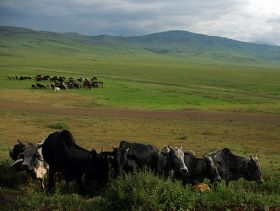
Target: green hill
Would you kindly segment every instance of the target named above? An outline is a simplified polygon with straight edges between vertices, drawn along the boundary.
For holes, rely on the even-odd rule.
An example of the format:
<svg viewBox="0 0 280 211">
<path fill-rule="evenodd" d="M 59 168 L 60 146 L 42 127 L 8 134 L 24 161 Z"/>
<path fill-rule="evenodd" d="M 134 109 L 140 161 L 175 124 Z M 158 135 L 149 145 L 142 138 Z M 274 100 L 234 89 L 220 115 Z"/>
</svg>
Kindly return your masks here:
<svg viewBox="0 0 280 211">
<path fill-rule="evenodd" d="M 171 31 L 152 34 L 143 36 L 127 37 L 109 36 L 105 35 L 95 36 L 86 36 L 73 33 L 61 33 L 38 31 L 24 28 L 0 26 L 0 56 L 19 54 L 26 52 L 35 53 L 39 51 L 46 54 L 65 55 L 95 53 L 99 55 L 113 56 L 128 55 L 144 55 L 180 57 L 194 62 L 213 63 L 225 63 L 255 65 L 276 65 L 280 64 L 280 47 L 276 46 L 262 45 L 237 41 L 221 37 L 210 36 L 192 33 L 185 31 Z"/>
</svg>

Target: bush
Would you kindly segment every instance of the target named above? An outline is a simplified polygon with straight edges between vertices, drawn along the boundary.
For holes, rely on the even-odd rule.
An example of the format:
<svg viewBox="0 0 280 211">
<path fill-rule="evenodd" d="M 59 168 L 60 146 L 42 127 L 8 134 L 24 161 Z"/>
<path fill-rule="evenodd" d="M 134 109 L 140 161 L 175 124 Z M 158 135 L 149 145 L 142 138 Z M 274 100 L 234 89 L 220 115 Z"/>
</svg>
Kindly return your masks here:
<svg viewBox="0 0 280 211">
<path fill-rule="evenodd" d="M 14 188 L 15 189 L 19 188 L 20 185 L 27 184 L 28 182 L 28 174 L 25 172 L 24 171 L 20 172 L 16 172 L 11 166 L 12 162 L 7 160 L 6 161 L 2 161 L 0 164 L 0 187 Z"/>
<path fill-rule="evenodd" d="M 53 123 L 47 126 L 50 127 L 48 128 L 60 130 L 64 130 L 69 128 L 68 125 L 62 122 L 55 122 L 57 123 Z"/>
<path fill-rule="evenodd" d="M 107 202 L 107 208 L 110 210 L 177 210 L 200 209 L 204 210 L 223 209 L 228 208 L 257 210 L 269 207 L 280 207 L 280 194 L 271 194 L 269 195 L 261 189 L 257 192 L 248 192 L 238 181 L 236 184 L 240 185 L 239 189 L 235 186 L 227 187 L 223 184 L 220 184 L 217 188 L 212 187 L 212 192 L 201 193 L 194 190 L 191 186 L 183 187 L 179 181 L 174 182 L 169 179 L 163 180 L 154 175 L 150 172 L 145 171 L 127 175 L 123 178 L 113 181 L 103 196 Z M 245 185 L 250 185 L 251 188 L 256 186 L 257 184 L 243 181 Z"/>
<path fill-rule="evenodd" d="M 173 182 L 170 180 L 166 180 L 164 181 L 158 177 L 154 176 L 151 172 L 147 171 L 143 171 L 132 174 L 129 174 L 120 179 L 113 181 L 103 196 L 108 203 L 108 209 L 115 210 L 168 210 L 179 210 L 183 202 L 183 198 L 186 198 L 184 189 L 179 182 Z"/>
</svg>

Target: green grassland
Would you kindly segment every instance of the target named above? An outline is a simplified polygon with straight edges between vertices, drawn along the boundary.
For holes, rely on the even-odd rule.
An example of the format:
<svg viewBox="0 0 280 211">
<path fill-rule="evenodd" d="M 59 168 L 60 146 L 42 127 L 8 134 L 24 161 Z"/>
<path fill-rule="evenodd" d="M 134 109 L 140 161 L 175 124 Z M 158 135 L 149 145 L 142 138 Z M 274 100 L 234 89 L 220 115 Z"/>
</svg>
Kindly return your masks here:
<svg viewBox="0 0 280 211">
<path fill-rule="evenodd" d="M 106 84 L 104 89 L 94 90 L 94 94 L 90 93 L 85 90 L 70 91 L 84 95 L 93 95 L 100 105 L 107 106 L 132 107 L 142 107 L 152 109 L 200 109 L 242 111 L 251 111 L 279 113 L 280 99 L 280 68 L 269 67 L 216 64 L 211 64 L 195 62 L 189 58 L 156 55 L 148 52 L 124 53 L 115 49 L 109 52 L 108 48 L 102 49 L 91 47 L 82 45 L 78 46 L 72 45 L 63 47 L 58 44 L 47 41 L 42 44 L 34 44 L 34 49 L 22 46 L 23 41 L 18 39 L 9 41 L 9 47 L 0 47 L 1 53 L 0 89 L 30 89 L 31 81 L 20 82 L 7 80 L 7 76 L 20 75 L 33 76 L 37 74 L 58 75 L 73 77 L 85 76 L 90 77 L 95 75 Z"/>
<path fill-rule="evenodd" d="M 275 208 L 279 208 L 280 140 L 279 120 L 280 106 L 280 67 L 275 60 L 263 60 L 251 54 L 244 54 L 245 50 L 241 52 L 226 51 L 224 47 L 219 48 L 219 53 L 199 50 L 201 52 L 177 52 L 163 53 L 166 48 L 171 49 L 179 45 L 159 47 L 153 40 L 149 50 L 145 45 L 139 48 L 141 41 L 135 42 L 104 36 L 95 39 L 74 34 L 61 34 L 46 32 L 25 32 L 18 29 L 14 32 L 0 31 L 0 125 L 0 170 L 0 181 L 7 181 L 4 185 L 0 183 L 0 199 L 5 210 L 25 209 L 32 210 L 53 209 L 62 210 L 119 209 L 122 205 L 124 210 L 138 209 L 143 210 L 158 210 L 166 208 L 170 210 L 187 209 L 243 208 L 248 210 Z M 133 140 L 155 144 L 158 148 L 167 143 L 172 146 L 182 145 L 185 150 L 193 150 L 200 156 L 215 149 L 227 147 L 239 155 L 246 156 L 258 153 L 265 182 L 261 187 L 252 182 L 241 181 L 235 182 L 227 189 L 223 183 L 219 188 L 204 194 L 196 192 L 190 187 L 182 187 L 178 182 L 164 181 L 146 172 L 128 176 L 122 180 L 114 181 L 103 191 L 84 198 L 75 194 L 77 189 L 66 191 L 64 185 L 55 195 L 50 196 L 38 189 L 38 184 L 21 180 L 14 187 L 12 181 L 18 182 L 13 173 L 7 175 L 2 172 L 9 172 L 8 152 L 19 138 L 27 142 L 37 143 L 45 139 L 50 133 L 67 127 L 75 136 L 79 145 L 88 149 L 94 148 L 100 151 L 102 147 L 108 151 L 113 146 L 118 146 L 120 140 Z M 104 88 L 88 90 L 84 89 L 68 90 L 56 93 L 52 90 L 32 90 L 31 86 L 36 80 L 27 81 L 7 80 L 7 76 L 34 76 L 38 74 L 63 76 L 76 78 L 96 76 L 104 82 Z M 181 119 L 169 117 L 165 119 L 157 113 L 166 110 L 174 112 L 187 111 L 202 111 L 204 115 Z M 157 117 L 116 115 L 120 110 L 130 112 L 140 111 L 155 113 Z M 90 113 L 91 109 L 115 109 L 112 115 L 96 116 Z M 207 113 L 221 118 L 207 118 Z M 272 55 L 270 50 L 267 57 Z M 132 202 L 125 205 L 128 200 Z"/>
</svg>

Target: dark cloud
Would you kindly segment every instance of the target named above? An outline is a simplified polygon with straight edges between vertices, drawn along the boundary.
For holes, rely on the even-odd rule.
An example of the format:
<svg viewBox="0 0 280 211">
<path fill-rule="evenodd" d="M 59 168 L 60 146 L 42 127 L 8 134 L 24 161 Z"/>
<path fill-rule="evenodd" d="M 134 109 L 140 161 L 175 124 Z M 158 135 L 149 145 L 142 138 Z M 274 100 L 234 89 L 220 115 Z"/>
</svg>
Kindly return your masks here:
<svg viewBox="0 0 280 211">
<path fill-rule="evenodd" d="M 60 32 L 67 32 L 71 31 L 91 35 L 101 34 L 124 35 L 136 35 L 168 30 L 187 30 L 207 34 L 222 36 L 227 36 L 231 38 L 246 40 L 255 40 L 254 37 L 255 32 L 260 30 L 264 23 L 269 24 L 274 24 L 273 21 L 264 19 L 260 21 L 254 19 L 258 17 L 248 13 L 246 10 L 249 4 L 248 0 L 217 0 L 213 1 L 205 0 L 198 0 L 194 1 L 188 0 L 156 0 L 152 1 L 144 0 L 70 0 L 66 1 L 58 0 L 0 0 L 0 25 L 13 25 Z M 270 33 L 275 33 L 266 28 L 263 34 Z"/>
</svg>

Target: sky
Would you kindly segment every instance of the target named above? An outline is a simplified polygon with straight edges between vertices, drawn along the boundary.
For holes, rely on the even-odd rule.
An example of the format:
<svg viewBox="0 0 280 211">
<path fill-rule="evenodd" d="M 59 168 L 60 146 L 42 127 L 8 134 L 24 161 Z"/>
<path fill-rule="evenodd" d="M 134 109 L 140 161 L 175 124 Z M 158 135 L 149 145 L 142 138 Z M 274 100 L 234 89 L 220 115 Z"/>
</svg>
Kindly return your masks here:
<svg viewBox="0 0 280 211">
<path fill-rule="evenodd" d="M 280 0 L 0 0 L 0 25 L 4 25 L 25 27 L 39 30 L 61 32 L 74 32 L 86 35 L 97 35 L 104 34 L 111 35 L 130 36 L 141 35 L 164 31 L 175 30 L 181 30 L 210 35 L 221 36 L 244 41 L 262 41 L 270 43 L 280 44 Z"/>
</svg>

